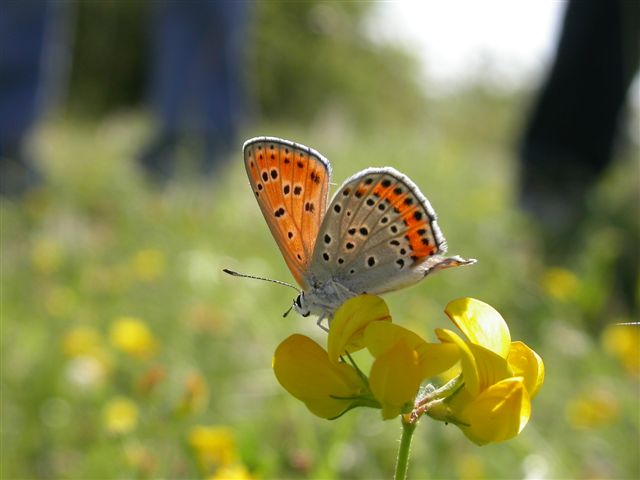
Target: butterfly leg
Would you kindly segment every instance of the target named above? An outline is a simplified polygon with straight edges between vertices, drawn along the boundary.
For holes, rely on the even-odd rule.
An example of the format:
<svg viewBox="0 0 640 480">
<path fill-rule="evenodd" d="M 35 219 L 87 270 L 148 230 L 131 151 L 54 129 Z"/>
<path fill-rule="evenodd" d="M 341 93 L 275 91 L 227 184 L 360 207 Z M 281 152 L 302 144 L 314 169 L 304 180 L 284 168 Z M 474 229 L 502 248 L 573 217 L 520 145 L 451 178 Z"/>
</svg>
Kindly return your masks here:
<svg viewBox="0 0 640 480">
<path fill-rule="evenodd" d="M 329 331 L 329 325 L 328 325 L 325 327 L 322 323 L 327 317 L 327 315 L 323 313 L 318 318 L 317 322 L 317 326 L 323 330 L 328 333 Z"/>
</svg>

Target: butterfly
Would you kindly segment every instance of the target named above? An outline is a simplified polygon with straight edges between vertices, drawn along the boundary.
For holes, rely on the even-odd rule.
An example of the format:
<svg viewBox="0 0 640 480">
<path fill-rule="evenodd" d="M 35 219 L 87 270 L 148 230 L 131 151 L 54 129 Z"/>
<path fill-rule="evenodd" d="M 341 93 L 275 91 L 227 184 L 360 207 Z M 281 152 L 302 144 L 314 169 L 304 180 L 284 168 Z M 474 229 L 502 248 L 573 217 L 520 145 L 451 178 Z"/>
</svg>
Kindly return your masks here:
<svg viewBox="0 0 640 480">
<path fill-rule="evenodd" d="M 347 179 L 327 203 L 332 168 L 328 160 L 315 150 L 300 144 L 274 137 L 256 137 L 245 142 L 243 148 L 245 166 L 253 193 L 288 267 L 301 289 L 292 306 L 301 316 L 318 315 L 318 326 L 325 318 L 329 323 L 334 312 L 347 299 L 364 293 L 381 294 L 414 284 L 433 272 L 447 268 L 475 263 L 475 259 L 465 259 L 459 256 L 445 257 L 446 241 L 436 221 L 436 214 L 429 202 L 409 178 L 391 167 L 365 169 Z"/>
</svg>

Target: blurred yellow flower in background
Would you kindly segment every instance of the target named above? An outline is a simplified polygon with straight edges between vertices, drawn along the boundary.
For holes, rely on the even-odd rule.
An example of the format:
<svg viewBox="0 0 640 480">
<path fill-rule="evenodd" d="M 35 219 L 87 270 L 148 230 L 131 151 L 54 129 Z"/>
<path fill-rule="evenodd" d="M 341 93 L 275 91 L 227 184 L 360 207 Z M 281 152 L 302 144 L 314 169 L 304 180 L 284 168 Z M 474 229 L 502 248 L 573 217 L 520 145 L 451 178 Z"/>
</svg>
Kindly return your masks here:
<svg viewBox="0 0 640 480">
<path fill-rule="evenodd" d="M 139 416 L 139 411 L 137 405 L 131 400 L 125 397 L 116 397 L 108 402 L 103 409 L 103 421 L 106 431 L 113 434 L 125 434 L 131 432 L 137 427 Z"/>
<path fill-rule="evenodd" d="M 112 359 L 104 344 L 104 340 L 100 331 L 90 326 L 78 326 L 69 330 L 61 339 L 61 348 L 64 355 L 71 358 L 66 368 L 66 378 L 74 385 L 82 389 L 93 389 L 102 386 L 112 367 Z"/>
<path fill-rule="evenodd" d="M 224 466 L 216 470 L 215 474 L 214 474 L 206 480 L 251 480 L 255 478 L 255 477 L 251 475 L 244 465 L 240 464 L 234 464 L 236 465 Z"/>
<path fill-rule="evenodd" d="M 595 389 L 580 393 L 569 400 L 566 406 L 565 415 L 569 423 L 574 427 L 580 429 L 586 429 L 593 428 L 609 424 L 617 418 L 619 409 L 619 405 L 615 396 L 607 390 L 601 389 L 597 390 Z"/>
<path fill-rule="evenodd" d="M 206 472 L 210 472 L 217 468 L 235 465 L 238 461 L 238 457 L 234 435 L 231 429 L 223 426 L 204 426 L 200 425 L 192 428 L 188 435 L 188 443 L 192 450 L 201 469 Z"/>
<path fill-rule="evenodd" d="M 604 350 L 609 354 L 618 359 L 628 373 L 632 375 L 640 375 L 640 325 L 619 325 L 613 324 L 608 326 L 604 329 L 601 340 Z"/>
<path fill-rule="evenodd" d="M 33 245 L 31 253 L 31 262 L 34 269 L 39 272 L 45 274 L 49 274 L 58 270 L 63 260 L 63 255 L 59 244 L 51 239 L 40 239 Z"/>
<path fill-rule="evenodd" d="M 142 359 L 146 359 L 150 357 L 156 352 L 157 346 L 157 341 L 145 323 L 140 319 L 133 317 L 119 317 L 112 323 L 109 334 L 111 344 L 118 349 L 132 356 Z"/>
<path fill-rule="evenodd" d="M 547 294 L 556 299 L 562 301 L 566 301 L 574 298 L 577 292 L 579 284 L 578 278 L 574 273 L 567 269 L 559 267 L 550 267 L 542 274 L 541 281 L 541 285 L 543 289 Z"/>
<path fill-rule="evenodd" d="M 101 348 L 103 344 L 102 334 L 95 328 L 88 326 L 80 326 L 70 329 L 63 337 L 61 343 L 63 353 L 67 356 L 71 357 L 90 354 Z"/>
<path fill-rule="evenodd" d="M 165 270 L 165 256 L 163 252 L 157 249 L 150 248 L 137 251 L 131 260 L 131 266 L 135 276 L 139 281 L 148 282 L 155 281 L 163 275 Z"/>
</svg>

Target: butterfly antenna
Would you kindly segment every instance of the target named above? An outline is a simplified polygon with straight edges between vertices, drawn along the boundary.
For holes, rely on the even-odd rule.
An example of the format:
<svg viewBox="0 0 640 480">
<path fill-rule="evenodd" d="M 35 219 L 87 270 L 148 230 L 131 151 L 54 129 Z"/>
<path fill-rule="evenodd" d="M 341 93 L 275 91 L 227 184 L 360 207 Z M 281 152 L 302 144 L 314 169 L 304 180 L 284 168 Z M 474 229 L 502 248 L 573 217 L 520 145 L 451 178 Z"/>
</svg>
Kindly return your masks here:
<svg viewBox="0 0 640 480">
<path fill-rule="evenodd" d="M 301 290 L 294 286 L 288 283 L 281 281 L 262 277 L 244 274 L 243 274 L 226 268 L 222 271 L 230 275 L 243 278 L 247 278 L 265 281 L 285 286 L 289 287 L 295 290 L 300 294 Z"/>
</svg>

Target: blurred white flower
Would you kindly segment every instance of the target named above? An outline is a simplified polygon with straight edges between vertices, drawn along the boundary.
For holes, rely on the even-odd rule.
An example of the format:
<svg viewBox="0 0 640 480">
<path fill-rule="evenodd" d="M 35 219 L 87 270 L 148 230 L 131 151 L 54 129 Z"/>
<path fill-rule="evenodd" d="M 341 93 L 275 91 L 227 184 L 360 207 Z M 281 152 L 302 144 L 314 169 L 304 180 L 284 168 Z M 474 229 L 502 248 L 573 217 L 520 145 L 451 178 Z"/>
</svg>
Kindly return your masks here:
<svg viewBox="0 0 640 480">
<path fill-rule="evenodd" d="M 72 359 L 68 364 L 66 370 L 66 377 L 69 382 L 76 387 L 82 390 L 88 391 L 97 389 L 103 385 L 108 372 L 106 366 L 97 358 L 93 356 L 79 356 Z"/>
</svg>

